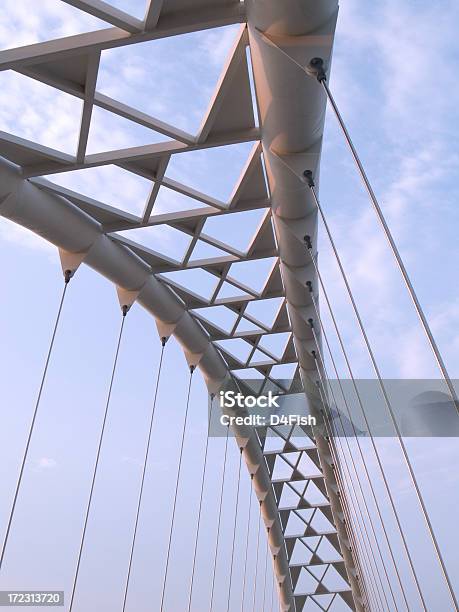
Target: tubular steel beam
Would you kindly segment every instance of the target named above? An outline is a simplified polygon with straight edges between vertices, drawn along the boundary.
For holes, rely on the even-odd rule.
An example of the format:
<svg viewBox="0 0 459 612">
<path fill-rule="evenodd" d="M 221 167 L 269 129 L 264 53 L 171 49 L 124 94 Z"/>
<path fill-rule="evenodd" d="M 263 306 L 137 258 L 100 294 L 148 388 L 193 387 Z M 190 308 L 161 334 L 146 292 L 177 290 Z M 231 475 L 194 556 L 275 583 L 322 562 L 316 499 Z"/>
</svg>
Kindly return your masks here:
<svg viewBox="0 0 459 612">
<path fill-rule="evenodd" d="M 325 94 L 312 79 L 308 79 L 301 66 L 308 64 L 312 57 L 318 56 L 330 58 L 338 7 L 337 0 L 326 0 L 320 3 L 310 0 L 290 0 L 288 9 L 276 0 L 247 0 L 247 9 L 249 37 L 255 84 L 262 128 L 262 142 L 271 194 L 274 225 L 278 240 L 281 270 L 303 383 L 312 414 L 322 420 L 314 405 L 317 398 L 316 382 L 318 375 L 311 352 L 314 348 L 314 341 L 308 319 L 316 317 L 309 292 L 305 288 L 306 281 L 316 281 L 315 272 L 303 243 L 304 234 L 310 235 L 316 249 L 317 223 L 317 211 L 302 173 L 308 163 L 318 174 L 326 103 Z M 314 433 L 332 511 L 356 609 L 363 610 L 362 595 L 347 531 L 339 490 L 332 466 L 330 446 L 321 428 L 316 428 Z"/>
<path fill-rule="evenodd" d="M 0 158 L 0 215 L 26 227 L 66 252 L 81 254 L 81 260 L 120 287 L 125 290 L 137 293 L 137 300 L 162 325 L 171 329 L 187 355 L 193 355 L 205 379 L 210 392 L 215 393 L 228 377 L 227 366 L 202 329 L 172 292 L 155 278 L 149 266 L 128 248 L 116 242 L 103 233 L 101 225 L 66 199 L 43 191 L 21 176 L 19 168 Z M 244 448 L 244 458 L 253 477 L 253 485 L 258 497 L 262 502 L 262 513 L 266 525 L 270 527 L 269 542 L 272 553 L 275 557 L 274 567 L 279 587 L 279 596 L 283 611 L 294 610 L 294 600 L 289 575 L 289 568 L 276 501 L 262 450 L 253 428 L 245 427 L 233 429 L 240 447 Z"/>
</svg>

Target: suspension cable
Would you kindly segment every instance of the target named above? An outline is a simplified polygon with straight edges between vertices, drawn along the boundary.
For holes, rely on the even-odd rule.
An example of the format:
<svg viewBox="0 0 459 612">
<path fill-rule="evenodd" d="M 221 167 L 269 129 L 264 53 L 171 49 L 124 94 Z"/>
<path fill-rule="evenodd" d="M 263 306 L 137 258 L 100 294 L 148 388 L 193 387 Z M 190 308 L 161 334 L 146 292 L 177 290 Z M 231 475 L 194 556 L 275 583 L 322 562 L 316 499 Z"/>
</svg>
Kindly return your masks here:
<svg viewBox="0 0 459 612">
<path fill-rule="evenodd" d="M 369 559 L 375 559 L 370 556 L 366 548 L 363 544 L 362 531 L 357 516 L 357 523 L 359 528 L 360 540 L 357 540 L 351 525 L 351 511 L 347 496 L 343 496 L 343 513 L 346 521 L 350 526 L 348 533 L 350 541 L 350 551 L 356 550 L 355 559 L 359 574 L 362 578 L 361 584 L 362 594 L 367 603 L 368 608 L 371 609 L 370 602 L 372 599 L 375 605 L 375 610 L 385 610 L 389 609 L 388 603 L 385 607 L 381 599 L 380 592 L 373 567 Z M 334 428 L 330 421 L 332 411 L 328 408 L 330 415 L 328 415 L 327 408 L 328 404 L 323 395 L 320 382 L 317 382 L 318 389 L 322 404 L 325 409 L 321 410 L 323 415 L 328 438 L 330 441 L 339 436 L 337 428 Z M 333 463 L 340 466 L 340 460 L 334 445 L 330 447 Z M 340 468 L 336 474 L 337 483 L 341 490 L 345 490 Z M 368 575 L 368 584 L 363 571 L 363 567 Z M 354 514 L 356 514 L 353 504 L 352 507 Z"/>
<path fill-rule="evenodd" d="M 326 218 L 316 192 L 311 172 L 306 170 L 305 174 L 315 202 L 321 217 L 337 263 L 338 265 L 355 315 L 379 384 L 385 403 L 397 436 L 402 453 L 426 524 L 450 595 L 456 610 L 459 610 L 458 603 L 435 535 L 420 488 L 396 419 L 370 343 L 351 289 Z"/>
<path fill-rule="evenodd" d="M 206 433 L 206 438 L 203 467 L 198 514 L 197 526 L 194 545 L 193 559 L 188 606 L 187 611 L 190 612 L 191 607 L 194 583 L 195 570 L 199 537 L 200 533 L 203 496 L 207 467 L 208 449 L 210 434 L 209 429 Z M 211 402 L 209 414 L 208 428 L 210 428 L 214 404 L 214 394 L 210 394 Z"/>
<path fill-rule="evenodd" d="M 269 554 L 269 539 L 270 529 L 268 526 L 267 528 L 266 546 L 265 563 L 264 575 L 263 592 L 263 598 L 262 611 L 264 612 L 265 610 L 266 595 L 267 575 L 268 560 Z"/>
<path fill-rule="evenodd" d="M 459 414 L 459 401 L 450 377 L 426 317 L 410 279 L 402 258 L 399 252 L 387 222 L 361 162 L 337 105 L 327 83 L 327 79 L 324 66 L 324 61 L 320 58 L 312 58 L 310 67 L 314 72 L 317 79 L 322 86 L 335 115 L 368 194 L 400 271 L 420 321 L 431 347 L 442 375 L 447 385 L 452 399 Z M 453 592 L 451 594 L 456 604 Z"/>
<path fill-rule="evenodd" d="M 315 57 L 311 62 L 310 66 L 319 82 L 322 86 L 331 105 L 349 148 L 361 178 L 367 191 L 385 235 L 400 271 L 424 331 L 455 406 L 459 415 L 459 401 L 450 377 L 428 322 L 408 274 L 389 227 L 353 143 L 333 96 L 328 86 L 323 60 Z M 415 482 L 414 484 L 419 500 L 446 583 L 451 598 L 457 611 L 458 603 L 440 550 L 421 495 Z M 411 466 L 407 466 L 411 474 Z"/>
<path fill-rule="evenodd" d="M 246 580 L 247 568 L 248 552 L 249 540 L 250 528 L 252 505 L 252 500 L 254 496 L 253 487 L 253 474 L 250 474 L 249 489 L 249 506 L 247 526 L 246 535 L 245 556 L 244 561 L 243 582 L 242 587 L 242 593 L 241 612 L 244 610 L 245 594 Z"/>
<path fill-rule="evenodd" d="M 129 586 L 131 574 L 132 564 L 135 546 L 139 519 L 142 500 L 146 473 L 149 455 L 154 419 L 157 399 L 163 361 L 165 346 L 168 339 L 167 337 L 161 337 L 161 348 L 160 357 L 156 380 L 152 410 L 150 418 L 149 427 L 141 480 L 139 495 L 137 505 L 133 536 L 131 546 L 124 596 L 123 603 L 123 612 L 125 611 Z"/>
<path fill-rule="evenodd" d="M 368 582 L 375 598 L 375 587 L 380 604 L 381 600 L 373 567 L 366 547 L 362 544 L 363 540 L 359 517 L 355 511 L 354 500 L 350 492 L 350 498 L 343 496 L 342 503 L 345 522 L 348 526 L 346 530 L 351 543 L 350 551 L 355 550 L 357 554 L 352 554 L 356 568 L 362 577 L 361 589 L 363 597 L 369 602 L 363 565 L 361 561 L 365 561 L 365 568 L 368 573 Z M 338 487 L 345 491 L 342 473 L 344 477 L 344 470 L 341 470 L 341 459 L 336 447 L 335 438 L 339 440 L 344 462 L 347 468 L 347 460 L 342 448 L 339 429 L 333 425 L 334 421 L 330 405 L 328 390 L 323 379 L 320 368 L 323 367 L 324 374 L 329 386 L 335 405 L 336 401 L 324 361 L 320 358 L 320 367 L 317 358 L 317 353 L 313 349 L 312 353 L 319 378 L 316 382 L 322 405 L 321 413 L 324 419 L 326 434 L 325 438 L 328 443 L 333 464 L 337 470 L 335 474 Z M 351 512 L 355 513 L 360 537 L 358 547 L 351 521 Z M 320 347 L 314 335 L 314 339 L 320 355 Z M 359 547 L 363 553 L 360 559 Z M 312 319 L 308 319 L 311 326 Z M 354 490 L 354 496 L 358 505 Z"/>
<path fill-rule="evenodd" d="M 362 552 L 362 559 L 368 560 L 368 574 L 374 584 L 374 588 L 382 610 L 389 609 L 389 605 L 382 582 L 379 570 L 374 558 L 374 555 L 369 553 L 365 544 L 365 539 L 362 534 L 365 533 L 369 548 L 372 552 L 372 547 L 368 535 L 365 523 L 363 519 L 358 501 L 348 467 L 346 457 L 343 451 L 341 440 L 337 427 L 333 427 L 332 416 L 328 401 L 325 395 L 325 385 L 321 374 L 316 352 L 312 351 L 316 366 L 319 375 L 318 388 L 324 410 L 323 413 L 328 434 L 330 441 L 330 448 L 333 460 L 340 465 L 340 460 L 334 442 L 335 437 L 339 440 L 341 451 L 347 471 L 349 475 L 349 498 L 343 494 L 342 498 L 344 515 L 349 527 L 347 531 L 357 554 L 353 555 L 356 563 L 360 568 L 360 574 L 364 577 L 358 554 L 358 547 Z M 345 471 L 340 469 L 336 473 L 337 482 L 344 494 L 345 488 L 344 484 L 345 478 Z M 351 525 L 352 511 L 355 516 L 360 538 L 356 538 Z M 330 384 L 330 388 L 334 403 L 337 407 L 337 404 L 333 389 Z M 353 501 L 352 491 L 360 512 L 356 512 Z M 324 363 L 321 358 L 321 363 L 325 373 L 326 372 Z M 386 604 L 385 607 L 381 597 L 381 591 Z M 314 336 L 316 345 L 318 344 L 315 334 Z M 346 438 L 346 435 L 343 427 L 343 434 Z M 327 407 L 329 414 L 327 416 Z M 357 546 L 357 541 L 360 546 Z"/>
<path fill-rule="evenodd" d="M 182 462 L 185 437 L 189 408 L 193 374 L 195 370 L 195 365 L 190 365 L 190 372 L 188 388 L 185 414 L 182 431 L 181 440 L 179 459 L 176 481 L 174 497 L 172 514 L 166 559 L 165 571 L 162 588 L 160 611 L 163 611 L 165 593 L 166 589 L 170 556 L 172 537 L 173 533 L 176 509 Z"/>
<path fill-rule="evenodd" d="M 359 573 L 362 577 L 362 594 L 369 603 L 369 593 L 372 592 L 373 599 L 377 599 L 381 605 L 381 609 L 384 610 L 378 586 L 370 556 L 364 543 L 365 541 L 362 535 L 359 518 L 355 511 L 352 498 L 352 509 L 356 515 L 356 523 L 359 530 L 360 540 L 357 542 L 351 520 L 351 504 L 349 504 L 347 495 L 342 495 L 342 501 L 343 513 L 346 525 L 349 525 L 346 529 L 351 545 L 350 550 Z M 311 351 L 315 361 L 320 380 L 316 383 L 323 408 L 321 412 L 323 416 L 326 430 L 326 439 L 328 442 L 333 463 L 338 468 L 336 471 L 336 481 L 338 486 L 344 493 L 345 489 L 341 475 L 345 473 L 341 466 L 341 460 L 336 448 L 334 441 L 336 436 L 340 441 L 339 433 L 330 420 L 332 416 L 327 399 L 323 379 L 320 372 L 315 351 Z M 364 565 L 368 576 L 368 590 L 366 583 L 365 575 L 363 571 Z M 359 552 L 361 548 L 361 557 Z M 344 460 L 346 463 L 346 456 Z"/>
<path fill-rule="evenodd" d="M 340 436 L 336 426 L 336 435 L 339 441 L 340 448 L 350 485 L 350 495 L 349 500 L 352 504 L 352 508 L 357 518 L 357 523 L 363 524 L 363 529 L 370 551 L 372 551 L 372 547 L 362 509 L 359 503 L 350 469 Z M 311 318 L 309 321 L 317 351 L 319 363 L 314 350 L 313 354 L 320 378 L 319 361 L 322 366 L 326 379 L 330 381 L 320 344 Z M 334 404 L 336 408 L 343 435 L 346 441 L 348 451 L 359 485 L 360 481 L 344 425 L 333 388 L 331 384 L 329 384 Z M 391 595 L 396 609 L 398 612 L 398 607 L 396 602 L 384 559 L 380 550 L 379 543 L 373 528 L 373 533 Z M 385 591 L 377 564 L 373 554 L 371 558 L 376 569 L 379 581 L 387 607 L 389 609 L 389 604 L 387 600 Z M 373 526 L 370 514 L 366 505 L 366 502 L 361 485 L 360 490 L 370 521 L 371 526 Z M 357 505 L 358 513 L 355 511 L 355 507 L 353 503 L 352 494 Z M 335 367 L 338 382 L 341 382 Z M 330 350 L 331 359 L 334 366 L 334 360 Z M 327 345 L 328 347 L 328 339 L 324 335 Z M 345 474 L 343 470 L 343 480 L 344 482 Z M 343 395 L 344 400 L 347 404 L 344 394 Z M 324 384 L 321 377 L 322 387 Z M 358 529 L 361 531 L 360 524 Z"/>
<path fill-rule="evenodd" d="M 374 502 L 383 531 L 386 543 L 390 553 L 392 564 L 394 568 L 407 610 L 409 610 L 409 606 L 407 598 L 392 548 L 382 516 L 380 508 L 367 467 L 365 457 L 361 447 L 360 441 L 351 413 L 349 406 L 338 371 L 329 340 L 321 318 L 319 308 L 313 290 L 312 284 L 309 280 L 306 284 L 309 290 L 311 298 L 319 325 L 327 347 L 328 352 L 344 403 L 349 421 L 352 427 L 362 463 L 364 467 L 366 478 L 369 484 Z M 359 474 L 350 447 L 348 438 L 345 434 L 348 451 L 357 481 L 360 493 L 370 524 L 373 535 L 389 586 L 394 603 L 397 607 L 387 570 L 371 515 L 362 486 Z M 315 332 L 313 330 L 316 345 L 322 362 L 324 364 L 323 354 L 317 340 Z M 341 412 L 337 411 L 344 434 L 344 425 L 341 416 Z"/>
<path fill-rule="evenodd" d="M 108 392 L 105 407 L 101 430 L 100 433 L 96 455 L 96 459 L 93 471 L 89 497 L 86 509 L 85 516 L 79 549 L 76 568 L 73 582 L 69 608 L 69 612 L 72 611 L 78 578 L 84 544 L 88 522 L 97 473 L 108 413 L 116 370 L 122 337 L 127 313 L 129 309 L 128 306 L 122 306 L 122 319 L 115 354 Z"/>
<path fill-rule="evenodd" d="M 8 520 L 0 557 L 0 571 L 3 565 L 4 557 L 9 537 L 18 497 L 21 485 L 29 449 L 38 411 L 53 348 L 67 290 L 68 285 L 72 276 L 71 270 L 66 270 L 64 274 L 64 286 L 61 297 L 48 351 L 36 401 L 29 429 L 25 448 L 22 459 L 12 504 Z"/>
<path fill-rule="evenodd" d="M 275 572 L 273 568 L 272 577 L 272 581 L 271 600 L 271 612 L 274 612 L 275 590 Z M 276 555 L 274 555 L 273 560 L 275 564 L 276 559 Z"/>
<path fill-rule="evenodd" d="M 259 514 L 258 521 L 257 544 L 256 550 L 255 569 L 254 585 L 253 598 L 253 611 L 257 610 L 256 609 L 256 598 L 257 588 L 258 568 L 259 552 L 261 524 L 262 520 L 261 510 L 263 501 L 259 499 Z"/>
<path fill-rule="evenodd" d="M 361 396 L 357 386 L 355 378 L 339 327 L 330 301 L 328 293 L 313 254 L 311 240 L 309 236 L 305 236 L 305 241 L 327 305 L 340 346 L 346 364 L 365 424 L 369 433 L 372 446 L 390 503 L 397 525 L 404 549 L 417 589 L 424 610 L 427 610 L 420 584 L 409 549 L 403 530 L 395 502 L 393 498 L 381 459 L 374 438 L 371 427 L 366 414 Z M 368 478 L 373 495 L 376 500 L 376 495 L 373 488 L 370 477 L 367 470 Z M 384 521 L 381 516 L 381 522 L 385 531 Z M 364 465 L 366 470 L 366 464 L 364 460 Z"/>
<path fill-rule="evenodd" d="M 230 569 L 229 580 L 228 593 L 227 612 L 229 612 L 230 607 L 231 595 L 232 579 L 233 573 L 234 553 L 236 533 L 239 502 L 240 484 L 241 470 L 243 450 L 243 447 L 240 448 L 237 484 L 236 500 L 234 521 L 231 554 Z"/>
<path fill-rule="evenodd" d="M 220 494 L 218 517 L 216 540 L 213 563 L 212 585 L 211 589 L 210 608 L 209 606 L 210 612 L 212 612 L 213 608 L 213 601 L 215 584 L 216 570 L 218 558 L 218 553 L 220 532 L 221 522 L 222 508 L 225 479 L 226 472 L 227 454 L 229 434 L 229 426 L 228 424 L 227 429 L 224 454 L 223 467 L 222 481 L 221 485 Z"/>
</svg>

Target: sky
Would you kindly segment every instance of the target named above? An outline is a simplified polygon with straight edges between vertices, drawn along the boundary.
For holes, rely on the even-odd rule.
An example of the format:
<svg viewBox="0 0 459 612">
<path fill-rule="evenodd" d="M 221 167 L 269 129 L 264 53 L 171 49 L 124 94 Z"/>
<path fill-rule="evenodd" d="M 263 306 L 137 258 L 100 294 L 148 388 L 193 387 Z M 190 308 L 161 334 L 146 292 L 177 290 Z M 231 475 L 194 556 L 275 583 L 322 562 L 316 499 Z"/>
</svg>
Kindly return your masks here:
<svg viewBox="0 0 459 612">
<path fill-rule="evenodd" d="M 459 323 L 457 169 L 458 85 L 452 77 L 459 61 L 456 27 L 459 8 L 452 0 L 441 3 L 386 0 L 371 4 L 356 0 L 344 0 L 340 8 L 330 84 L 385 213 L 452 377 L 459 377 Z M 114 287 L 87 267 L 81 268 L 70 286 L 31 449 L 1 588 L 69 588 L 96 442 L 114 352 L 120 315 Z M 75 610 L 91 610 L 91 596 L 99 611 L 116 609 L 122 588 L 158 358 L 159 348 L 154 322 L 137 304 L 128 315 L 91 519 Z M 438 378 L 438 371 L 374 215 L 332 115 L 327 114 L 319 192 L 384 378 Z M 63 281 L 56 249 L 36 236 L 0 218 L 1 283 L 4 293 L 0 332 L 3 348 L 0 356 L 2 484 L 0 520 L 4 525 Z M 239 26 L 229 27 L 103 52 L 97 89 L 192 134 L 198 129 Z M 160 560 L 164 558 L 167 532 L 163 519 L 170 514 L 179 442 L 167 440 L 168 427 L 183 417 L 186 393 L 186 362 L 174 340 L 168 346 L 158 402 L 155 444 L 149 470 L 128 610 L 147 610 L 161 587 Z M 0 129 L 68 153 L 75 151 L 81 102 L 16 73 L 1 72 Z M 0 17 L 0 42 L 3 49 L 105 27 L 104 23 L 56 0 L 5 0 Z M 459 581 L 459 552 L 449 542 L 450 509 L 457 501 L 457 478 L 449 468 L 458 459 L 455 440 L 409 442 L 413 460 L 452 573 Z M 226 202 L 249 153 L 251 143 L 177 156 L 167 170 L 169 176 Z M 145 180 L 111 166 L 46 178 L 138 215 L 150 188 Z M 197 466 L 201 466 L 207 406 L 204 381 L 196 374 L 192 392 L 193 426 L 187 443 L 176 531 L 197 515 Z M 318 260 L 350 353 L 356 377 L 374 377 L 325 237 L 321 234 Z M 167 140 L 164 136 L 127 123 L 99 109 L 94 116 L 88 144 L 90 153 Z M 391 441 L 382 441 L 411 542 L 424 533 L 408 480 L 400 472 L 400 458 Z M 182 609 L 184 593 L 182 569 L 190 566 L 192 530 L 180 529 L 184 542 L 172 548 L 175 564 L 167 601 L 171 610 Z M 202 560 L 211 546 L 223 449 L 221 440 L 212 440 L 212 471 L 205 499 L 207 544 L 201 545 Z M 428 541 L 416 549 L 419 566 L 425 570 L 431 604 L 449 609 L 431 555 L 425 560 Z M 160 239 L 165 253 L 177 258 L 187 245 L 175 235 L 150 229 L 130 237 L 150 247 Z M 157 212 L 194 204 L 161 187 Z M 204 564 L 197 579 L 196 611 L 207 602 L 209 577 Z M 226 490 L 224 532 L 232 530 L 235 479 Z M 218 577 L 222 599 L 227 578 L 224 568 L 230 538 L 224 537 Z M 140 18 L 144 10 L 143 0 L 110 2 Z M 248 478 L 244 472 L 241 507 L 248 512 Z M 330 334 L 340 373 L 346 375 L 335 338 Z M 237 449 L 230 445 L 231 474 L 237 470 Z M 243 550 L 244 530 L 239 529 L 239 550 Z M 325 307 L 321 307 L 328 330 L 331 326 Z M 252 520 L 251 536 L 256 537 L 256 522 Z"/>
</svg>

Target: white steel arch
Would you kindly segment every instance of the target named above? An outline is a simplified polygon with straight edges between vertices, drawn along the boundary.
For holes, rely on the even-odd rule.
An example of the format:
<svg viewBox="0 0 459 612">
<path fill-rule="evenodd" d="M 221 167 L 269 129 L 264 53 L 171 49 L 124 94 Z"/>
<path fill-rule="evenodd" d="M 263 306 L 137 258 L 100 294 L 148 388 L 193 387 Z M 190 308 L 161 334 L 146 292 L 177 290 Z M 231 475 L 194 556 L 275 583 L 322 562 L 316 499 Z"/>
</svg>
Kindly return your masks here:
<svg viewBox="0 0 459 612">
<path fill-rule="evenodd" d="M 174 334 L 182 345 L 190 365 L 199 365 L 211 393 L 216 392 L 231 373 L 252 366 L 268 380 L 275 364 L 295 363 L 314 412 L 317 374 L 311 352 L 314 345 L 308 318 L 314 318 L 313 306 L 305 282 L 316 278 L 302 239 L 308 233 L 315 243 L 317 219 L 309 188 L 303 177 L 304 169 L 318 170 L 325 108 L 324 91 L 303 71 L 313 56 L 330 58 L 338 6 L 335 0 L 318 3 L 308 0 L 249 0 L 245 3 L 226 0 L 211 3 L 176 0 L 152 1 L 143 22 L 97 0 L 68 0 L 70 4 L 116 26 L 100 31 L 0 52 L 0 69 L 17 71 L 80 98 L 84 102 L 77 150 L 72 156 L 8 134 L 0 134 L 0 214 L 38 233 L 60 249 L 64 268 L 74 270 L 84 262 L 117 284 L 123 305 L 137 300 L 155 317 L 161 337 Z M 319 605 L 321 595 L 333 594 L 353 609 L 362 609 L 363 601 L 327 442 L 320 429 L 315 432 L 316 448 L 299 449 L 287 434 L 281 452 L 263 454 L 265 431 L 260 438 L 250 428 L 235 430 L 260 501 L 273 555 L 283 610 L 301 610 L 309 597 Z M 197 134 L 189 134 L 97 92 L 96 86 L 100 53 L 106 49 L 233 23 L 242 24 L 210 105 Z M 167 177 L 167 168 L 171 157 L 196 150 L 254 140 L 253 151 L 228 203 L 219 201 Z M 59 186 L 42 177 L 47 174 L 102 166 L 112 164 L 151 180 L 151 192 L 142 215 L 137 217 Z M 97 106 L 170 137 L 170 142 L 88 155 L 86 151 L 93 107 Z M 204 232 L 205 219 L 259 209 L 266 211 L 247 251 L 240 252 L 224 239 L 214 239 Z M 192 238 L 184 259 L 178 262 L 119 235 L 116 231 L 167 224 Z M 294 592 L 301 571 L 316 564 L 332 568 L 349 585 L 342 589 L 329 589 L 320 578 L 313 593 Z M 293 466 L 290 481 L 271 483 L 276 458 L 285 460 L 290 452 L 307 453 L 324 476 L 311 478 Z M 295 544 L 313 533 L 330 541 L 337 557 L 328 561 L 316 553 L 306 563 L 290 567 L 289 560 Z M 161 185 L 198 200 L 203 206 L 192 211 L 151 216 Z M 286 541 L 284 533 L 289 514 L 311 507 L 334 523 L 335 528 L 323 534 L 306 521 L 303 533 Z M 239 282 L 231 273 L 235 263 L 275 257 L 260 292 Z M 165 276 L 170 272 L 200 268 L 219 280 L 211 299 L 204 299 L 187 286 Z M 279 297 L 283 299 L 272 325 L 263 325 L 245 312 L 249 302 Z M 237 322 L 229 333 L 198 310 L 222 305 L 237 315 Z M 280 358 L 273 355 L 260 344 L 264 335 L 283 332 L 291 334 Z M 283 486 L 302 481 L 306 484 L 295 508 L 280 507 Z M 242 337 L 252 348 L 244 363 L 218 342 Z M 190 258 L 198 240 L 219 248 L 225 255 L 192 262 Z M 250 46 L 260 123 L 258 127 L 253 110 L 246 47 Z M 308 502 L 306 489 L 313 479 L 328 500 L 317 507 Z M 225 282 L 238 289 L 238 298 L 220 298 L 218 294 Z M 259 329 L 253 332 L 237 332 L 237 324 L 244 319 Z M 266 355 L 266 362 L 251 363 L 256 350 Z"/>
</svg>

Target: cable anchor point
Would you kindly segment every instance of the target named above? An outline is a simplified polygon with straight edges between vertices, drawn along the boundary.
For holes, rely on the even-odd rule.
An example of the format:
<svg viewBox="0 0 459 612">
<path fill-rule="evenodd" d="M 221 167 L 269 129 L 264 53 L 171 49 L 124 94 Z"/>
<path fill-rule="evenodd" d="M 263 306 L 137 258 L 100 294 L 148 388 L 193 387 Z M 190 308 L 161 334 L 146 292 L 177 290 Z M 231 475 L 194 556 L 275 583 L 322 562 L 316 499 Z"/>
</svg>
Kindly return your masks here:
<svg viewBox="0 0 459 612">
<path fill-rule="evenodd" d="M 323 59 L 319 57 L 312 58 L 307 67 L 306 70 L 310 75 L 316 77 L 317 81 L 321 83 L 327 80 L 326 74 L 325 63 Z"/>
<path fill-rule="evenodd" d="M 68 284 L 73 275 L 73 271 L 68 269 L 64 271 L 64 280 L 65 284 Z"/>
<path fill-rule="evenodd" d="M 313 289 L 312 282 L 307 280 L 306 285 L 310 293 L 313 293 Z"/>
<path fill-rule="evenodd" d="M 309 187 L 312 188 L 316 185 L 315 184 L 313 176 L 313 172 L 310 170 L 304 170 L 303 175 Z"/>
<path fill-rule="evenodd" d="M 167 336 L 164 336 L 160 339 L 162 347 L 164 347 L 166 345 L 168 338 Z"/>
<path fill-rule="evenodd" d="M 306 247 L 310 250 L 312 250 L 312 243 L 311 238 L 309 235 L 305 235 L 304 237 L 304 241 L 306 245 Z"/>
<path fill-rule="evenodd" d="M 122 311 L 122 315 L 124 318 L 127 314 L 129 310 L 129 306 L 127 305 L 123 305 L 121 309 Z"/>
</svg>

